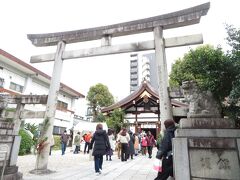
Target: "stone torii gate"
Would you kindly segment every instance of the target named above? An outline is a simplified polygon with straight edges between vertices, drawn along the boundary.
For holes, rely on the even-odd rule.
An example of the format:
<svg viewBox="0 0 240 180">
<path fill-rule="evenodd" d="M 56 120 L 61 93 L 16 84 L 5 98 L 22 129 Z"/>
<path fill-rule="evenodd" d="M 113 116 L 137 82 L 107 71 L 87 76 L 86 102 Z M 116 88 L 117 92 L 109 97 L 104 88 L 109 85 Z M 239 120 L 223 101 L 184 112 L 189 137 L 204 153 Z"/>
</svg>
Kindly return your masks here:
<svg viewBox="0 0 240 180">
<path fill-rule="evenodd" d="M 45 119 L 49 119 L 49 125 L 47 130 L 44 135 L 50 139 L 51 134 L 54 121 L 54 116 L 56 108 L 57 96 L 59 89 L 63 60 L 96 56 L 142 51 L 155 49 L 156 61 L 159 79 L 158 80 L 160 85 L 159 89 L 161 120 L 162 124 L 167 119 L 172 119 L 172 111 L 168 89 L 168 76 L 165 52 L 165 48 L 176 47 L 203 43 L 203 39 L 201 34 L 169 38 L 163 38 L 163 30 L 196 24 L 199 23 L 202 16 L 206 15 L 210 7 L 210 3 L 206 3 L 197 6 L 175 12 L 157 16 L 128 22 L 111 25 L 73 31 L 43 34 L 28 34 L 28 38 L 34 46 L 40 47 L 57 45 L 57 50 L 55 53 L 33 56 L 32 55 L 30 63 L 36 63 L 54 61 L 54 66 L 48 98 L 46 116 L 45 114 Z M 146 32 L 153 32 L 154 36 L 154 41 L 146 41 L 133 43 L 113 45 L 111 43 L 112 38 L 122 36 L 136 34 Z M 101 47 L 97 47 L 70 51 L 65 51 L 65 45 L 67 44 L 88 41 L 92 40 L 101 40 Z M 36 167 L 38 171 L 47 172 L 49 145 L 47 145 L 45 149 L 37 156 L 41 156 L 38 160 Z"/>
</svg>

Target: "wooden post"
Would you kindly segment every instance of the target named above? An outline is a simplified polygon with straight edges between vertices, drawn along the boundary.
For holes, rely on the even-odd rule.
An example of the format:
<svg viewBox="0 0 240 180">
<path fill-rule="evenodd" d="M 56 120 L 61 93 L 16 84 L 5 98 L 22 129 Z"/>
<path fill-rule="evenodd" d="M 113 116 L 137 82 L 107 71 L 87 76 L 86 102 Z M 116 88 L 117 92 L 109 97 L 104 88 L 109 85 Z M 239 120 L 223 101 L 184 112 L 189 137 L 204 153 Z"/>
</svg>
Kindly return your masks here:
<svg viewBox="0 0 240 180">
<path fill-rule="evenodd" d="M 162 27 L 155 27 L 154 30 L 155 53 L 156 59 L 157 69 L 158 73 L 159 89 L 159 98 L 160 104 L 159 102 L 160 110 L 161 124 L 161 129 L 163 132 L 164 128 L 163 124 L 165 120 L 174 118 L 173 117 L 172 114 L 172 109 L 169 95 L 168 88 L 168 76 L 166 59 L 165 50 L 165 46 L 163 38 L 163 31 Z"/>
<path fill-rule="evenodd" d="M 157 138 L 160 132 L 161 127 L 160 114 L 160 108 L 158 104 L 158 111 L 157 116 L 158 114 L 158 119 L 156 129 L 156 138 Z M 159 100 L 158 103 L 159 105 Z"/>
<path fill-rule="evenodd" d="M 135 103 L 135 102 L 134 100 L 135 108 L 135 133 L 138 133 L 138 127 L 137 114 L 137 107 Z"/>
<path fill-rule="evenodd" d="M 52 135 L 54 122 L 58 93 L 59 93 L 60 83 L 62 68 L 63 61 L 62 59 L 62 55 L 65 48 L 65 43 L 61 41 L 60 41 L 57 46 L 57 53 L 56 51 L 54 66 L 51 81 L 49 93 L 47 103 L 45 118 L 43 124 L 43 128 L 41 136 L 42 139 L 47 138 L 47 142 L 44 144 L 46 144 L 42 151 L 37 153 L 37 159 L 35 169 L 36 173 L 43 172 L 41 173 L 49 172 L 49 170 L 47 170 L 48 160 L 49 156 L 50 144 L 49 142 Z"/>
</svg>

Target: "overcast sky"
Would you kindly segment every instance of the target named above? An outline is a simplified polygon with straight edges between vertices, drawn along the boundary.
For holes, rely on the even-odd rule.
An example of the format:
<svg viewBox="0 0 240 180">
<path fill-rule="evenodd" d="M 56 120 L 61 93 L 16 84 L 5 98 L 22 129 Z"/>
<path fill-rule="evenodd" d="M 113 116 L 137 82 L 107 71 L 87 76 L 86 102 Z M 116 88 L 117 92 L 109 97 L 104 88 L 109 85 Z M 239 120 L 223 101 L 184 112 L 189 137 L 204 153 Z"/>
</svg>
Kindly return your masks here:
<svg viewBox="0 0 240 180">
<path fill-rule="evenodd" d="M 56 47 L 50 47 L 38 48 L 32 45 L 27 38 L 27 34 L 42 33 L 47 33 L 63 31 L 76 30 L 86 28 L 95 27 L 145 18 L 172 12 L 208 2 L 203 0 L 87 0 L 83 1 L 79 0 L 6 0 L 0 2 L 1 9 L 0 14 L 1 25 L 0 32 L 0 48 L 28 63 L 30 62 L 30 56 L 45 53 L 56 52 Z M 69 86 L 86 95 L 90 86 L 100 83 L 107 85 L 111 93 L 119 100 L 129 95 L 130 73 L 129 54 L 123 54 L 119 55 L 114 55 L 80 59 L 69 60 L 64 62 L 61 81 Z M 226 1 L 220 0 L 212 0 L 208 14 L 202 18 L 200 24 L 171 30 L 164 31 L 164 37 L 170 37 L 202 33 L 204 38 L 204 44 L 221 45 L 224 49 L 226 48 L 224 23 L 232 24 L 236 27 L 240 28 L 239 11 L 239 0 L 230 0 Z M 191 47 L 184 47 L 182 48 L 171 48 L 166 51 L 168 66 L 170 72 L 171 65 L 178 57 L 182 57 Z M 152 33 L 147 34 L 113 39 L 113 43 L 126 43 L 132 41 L 139 41 L 152 39 Z M 86 47 L 95 47 L 100 45 L 100 41 L 83 43 L 75 45 L 67 45 L 65 49 L 80 49 Z M 53 63 L 43 63 L 39 64 L 32 64 L 33 66 L 50 75 L 52 74 Z"/>
</svg>

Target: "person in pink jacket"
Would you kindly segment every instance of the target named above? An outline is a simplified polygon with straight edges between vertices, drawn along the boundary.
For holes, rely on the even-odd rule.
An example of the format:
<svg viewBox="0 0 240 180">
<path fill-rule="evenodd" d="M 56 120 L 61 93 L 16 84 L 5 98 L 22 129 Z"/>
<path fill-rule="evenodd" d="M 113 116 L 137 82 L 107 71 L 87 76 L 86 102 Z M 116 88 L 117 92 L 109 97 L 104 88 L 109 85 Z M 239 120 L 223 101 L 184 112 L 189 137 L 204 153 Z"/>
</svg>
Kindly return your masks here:
<svg viewBox="0 0 240 180">
<path fill-rule="evenodd" d="M 147 146 L 149 158 L 152 158 L 152 152 L 153 146 L 156 146 L 156 143 L 154 137 L 149 130 L 146 138 L 147 142 Z"/>
<path fill-rule="evenodd" d="M 146 135 L 145 133 L 141 140 L 142 151 L 142 155 L 146 155 L 147 142 Z"/>
</svg>

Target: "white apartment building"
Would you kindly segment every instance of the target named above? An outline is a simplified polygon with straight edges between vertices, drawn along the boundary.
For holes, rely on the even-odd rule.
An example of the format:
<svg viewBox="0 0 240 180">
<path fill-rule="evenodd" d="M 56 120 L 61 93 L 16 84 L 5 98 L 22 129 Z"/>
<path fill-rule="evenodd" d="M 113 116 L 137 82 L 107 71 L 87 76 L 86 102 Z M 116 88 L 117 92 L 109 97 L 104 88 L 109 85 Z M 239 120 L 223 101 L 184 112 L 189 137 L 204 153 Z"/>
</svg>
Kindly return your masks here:
<svg viewBox="0 0 240 180">
<path fill-rule="evenodd" d="M 134 92 L 139 86 L 139 74 L 138 76 L 139 70 L 139 66 L 138 64 L 139 58 L 138 54 L 130 54 L 130 93 Z"/>
<path fill-rule="evenodd" d="M 152 87 L 156 90 L 158 90 L 159 87 L 158 82 L 157 65 L 156 67 L 155 53 L 150 53 L 146 54 L 143 54 L 142 57 L 142 80 L 145 80 L 149 82 Z"/>
<path fill-rule="evenodd" d="M 0 93 L 18 94 L 33 95 L 48 95 L 50 84 L 51 77 L 39 70 L 17 58 L 1 49 L 0 50 Z M 66 129 L 68 130 L 72 128 L 74 124 L 74 117 L 76 116 L 75 112 L 77 109 L 82 107 L 75 107 L 76 102 L 80 100 L 86 96 L 66 85 L 61 83 L 56 112 L 55 117 L 53 132 L 55 134 L 60 134 Z M 47 105 L 25 105 L 25 109 L 33 111 L 45 111 Z M 25 119 L 25 122 L 39 124 L 44 120 L 35 118 L 36 119 Z"/>
<path fill-rule="evenodd" d="M 136 91 L 143 81 L 148 81 L 153 88 L 157 90 L 158 90 L 159 84 L 158 86 L 158 81 L 157 68 L 155 58 L 155 53 L 147 53 L 149 54 L 143 53 L 134 53 L 130 54 L 130 93 L 132 93 L 135 91 Z"/>
</svg>

